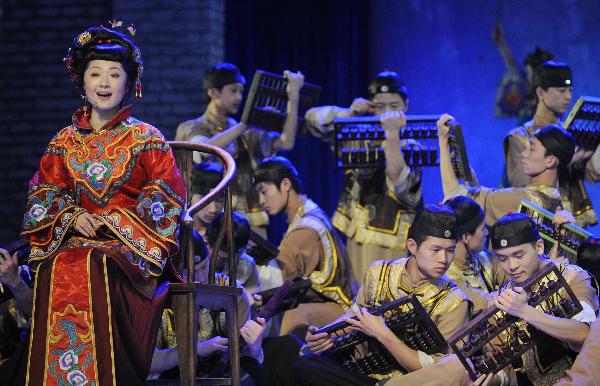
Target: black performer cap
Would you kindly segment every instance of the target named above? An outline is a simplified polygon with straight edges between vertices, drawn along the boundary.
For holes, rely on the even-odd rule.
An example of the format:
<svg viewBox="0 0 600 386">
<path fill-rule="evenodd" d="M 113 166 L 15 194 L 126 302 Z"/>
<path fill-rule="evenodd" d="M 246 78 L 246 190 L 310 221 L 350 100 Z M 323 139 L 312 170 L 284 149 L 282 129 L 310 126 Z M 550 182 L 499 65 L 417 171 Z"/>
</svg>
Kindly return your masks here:
<svg viewBox="0 0 600 386">
<path fill-rule="evenodd" d="M 567 165 L 570 163 L 575 151 L 575 141 L 571 133 L 556 125 L 549 125 L 536 130 L 534 135 L 543 145 L 546 148 L 547 152 L 557 157 L 562 165 Z"/>
<path fill-rule="evenodd" d="M 412 223 L 408 233 L 408 238 L 415 239 L 416 235 L 424 236 L 428 236 L 446 239 L 457 240 L 457 220 L 454 212 L 448 205 L 442 205 L 426 204 L 417 213 Z"/>
<path fill-rule="evenodd" d="M 263 182 L 270 183 L 279 184 L 284 178 L 288 178 L 292 183 L 296 183 L 296 188 L 300 190 L 302 189 L 300 176 L 297 170 L 287 158 L 280 156 L 272 156 L 264 159 L 260 162 L 253 178 L 253 185 Z"/>
<path fill-rule="evenodd" d="M 456 196 L 446 201 L 445 204 L 453 209 L 456 215 L 458 232 L 458 236 L 468 233 L 473 233 L 478 226 L 483 223 L 485 216 L 483 209 L 475 200 L 467 196 Z"/>
<path fill-rule="evenodd" d="M 381 93 L 399 93 L 404 100 L 407 98 L 407 89 L 403 82 L 397 73 L 392 71 L 385 71 L 377 74 L 377 76 L 373 79 L 371 81 L 368 88 L 369 97 L 372 99 L 376 94 Z"/>
<path fill-rule="evenodd" d="M 228 63 L 218 63 L 205 72 L 203 80 L 203 86 L 205 90 L 213 88 L 219 89 L 229 84 L 240 83 L 244 85 L 246 84 L 245 78 L 234 64 Z"/>
<path fill-rule="evenodd" d="M 541 238 L 536 225 L 531 218 L 524 214 L 520 213 L 510 213 L 497 220 L 495 224 L 492 227 L 490 232 L 491 236 L 491 245 L 494 250 L 535 242 Z"/>
<path fill-rule="evenodd" d="M 568 87 L 572 86 L 572 73 L 570 68 L 566 63 L 550 60 L 548 60 L 541 65 L 536 69 L 535 86 L 544 88 L 551 87 Z"/>
<path fill-rule="evenodd" d="M 192 194 L 199 194 L 204 196 L 210 193 L 210 191 L 216 187 L 223 178 L 223 168 L 219 163 L 208 161 L 193 166 L 191 180 L 192 186 Z"/>
</svg>

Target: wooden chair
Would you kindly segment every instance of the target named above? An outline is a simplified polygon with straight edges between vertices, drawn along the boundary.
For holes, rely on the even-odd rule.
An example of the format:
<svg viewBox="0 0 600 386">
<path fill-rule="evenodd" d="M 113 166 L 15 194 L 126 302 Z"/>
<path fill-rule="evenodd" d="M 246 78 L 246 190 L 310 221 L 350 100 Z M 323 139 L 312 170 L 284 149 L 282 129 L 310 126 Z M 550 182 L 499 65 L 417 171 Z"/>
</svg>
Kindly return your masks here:
<svg viewBox="0 0 600 386">
<path fill-rule="evenodd" d="M 213 310 L 225 310 L 228 332 L 229 348 L 239 347 L 239 338 L 237 307 L 238 298 L 242 295 L 242 290 L 236 286 L 237 261 L 234 257 L 232 217 L 232 197 L 229 185 L 236 173 L 236 165 L 230 154 L 220 148 L 205 144 L 198 144 L 182 141 L 168 142 L 172 148 L 187 189 L 188 201 L 191 197 L 191 176 L 193 164 L 192 157 L 194 151 L 211 154 L 223 162 L 225 171 L 223 179 L 214 190 L 193 205 L 187 206 L 180 223 L 180 253 L 174 260 L 175 269 L 181 274 L 183 267 L 183 262 L 187 260 L 187 267 L 194 267 L 193 232 L 193 216 L 224 192 L 225 196 L 225 225 L 220 232 L 213 252 L 210 258 L 209 285 L 196 282 L 194 269 L 188 269 L 187 283 L 172 283 L 169 290 L 174 308 L 176 337 L 179 359 L 181 386 L 200 385 L 231 385 L 238 386 L 240 382 L 240 351 L 230 348 L 231 378 L 208 378 L 196 379 L 196 369 L 197 359 L 196 352 L 198 321 L 198 308 L 202 307 Z M 215 285 L 216 252 L 223 240 L 227 231 L 227 247 L 229 263 L 229 286 Z"/>
</svg>

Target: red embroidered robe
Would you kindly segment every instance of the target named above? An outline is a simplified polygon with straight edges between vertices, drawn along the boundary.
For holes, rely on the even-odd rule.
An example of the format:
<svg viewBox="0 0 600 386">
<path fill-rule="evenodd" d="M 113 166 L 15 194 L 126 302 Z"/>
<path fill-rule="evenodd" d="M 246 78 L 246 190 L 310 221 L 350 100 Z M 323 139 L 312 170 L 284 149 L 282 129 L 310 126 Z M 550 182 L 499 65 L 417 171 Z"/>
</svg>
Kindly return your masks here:
<svg viewBox="0 0 600 386">
<path fill-rule="evenodd" d="M 130 116 L 132 106 L 127 106 L 99 130 L 93 131 L 89 123 L 90 113 L 81 108 L 73 115 L 73 124 L 60 131 L 50 142 L 31 185 L 22 231 L 31 241 L 30 265 L 37 270 L 31 340 L 29 351 L 27 385 L 131 385 L 142 384 L 148 372 L 166 293 L 166 286 L 157 287 L 158 280 L 170 256 L 177 251 L 178 223 L 185 201 L 185 189 L 173 155 L 162 134 L 155 128 Z M 100 216 L 105 226 L 95 239 L 89 239 L 74 231 L 73 226 L 78 215 L 86 211 Z"/>
</svg>

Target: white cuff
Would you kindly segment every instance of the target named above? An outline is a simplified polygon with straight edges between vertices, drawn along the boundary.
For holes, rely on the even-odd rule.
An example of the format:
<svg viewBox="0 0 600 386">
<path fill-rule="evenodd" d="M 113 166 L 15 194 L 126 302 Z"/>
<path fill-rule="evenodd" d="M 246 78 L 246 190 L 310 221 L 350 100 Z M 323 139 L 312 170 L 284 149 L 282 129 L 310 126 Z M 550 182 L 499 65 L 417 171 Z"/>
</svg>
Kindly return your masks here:
<svg viewBox="0 0 600 386">
<path fill-rule="evenodd" d="M 402 169 L 397 179 L 393 181 L 386 175 L 386 184 L 388 189 L 392 191 L 399 196 L 405 191 L 409 182 L 410 168 L 406 164 Z"/>
<path fill-rule="evenodd" d="M 421 351 L 417 350 L 419 362 L 420 364 L 423 368 L 432 365 L 434 362 L 433 357 Z"/>
<path fill-rule="evenodd" d="M 510 383 L 509 377 L 508 376 L 504 370 L 500 370 L 497 374 L 499 376 L 500 380 L 500 386 L 508 386 Z"/>
<path fill-rule="evenodd" d="M 574 315 L 571 319 L 579 321 L 585 323 L 590 323 L 596 320 L 596 315 L 594 311 L 590 305 L 588 303 L 584 301 L 580 301 L 581 304 L 583 308 L 578 314 Z"/>
</svg>

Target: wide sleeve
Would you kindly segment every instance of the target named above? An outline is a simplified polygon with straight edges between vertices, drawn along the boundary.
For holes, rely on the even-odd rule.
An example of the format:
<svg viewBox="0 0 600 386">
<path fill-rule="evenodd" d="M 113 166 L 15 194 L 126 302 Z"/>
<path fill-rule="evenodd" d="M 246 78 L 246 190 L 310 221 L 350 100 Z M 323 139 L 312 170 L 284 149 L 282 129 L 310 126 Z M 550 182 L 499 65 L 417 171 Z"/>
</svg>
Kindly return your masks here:
<svg viewBox="0 0 600 386">
<path fill-rule="evenodd" d="M 590 159 L 587 161 L 585 169 L 585 178 L 591 183 L 595 183 L 600 181 L 600 146 L 598 146 Z"/>
<path fill-rule="evenodd" d="M 65 166 L 65 156 L 66 152 L 63 139 L 64 135 L 64 130 L 52 140 L 40 162 L 39 170 L 34 176 L 35 183 L 31 183 L 23 221 L 21 234 L 29 239 L 31 247 L 30 262 L 32 269 L 36 269 L 38 263 L 55 253 L 61 245 L 77 215 L 86 211 L 76 203 L 68 173 Z"/>
<path fill-rule="evenodd" d="M 322 248 L 318 234 L 314 230 L 306 228 L 301 228 L 290 232 L 282 241 L 279 247 L 280 254 L 276 258 L 281 268 L 284 280 L 304 277 L 308 277 L 318 266 L 322 252 Z"/>
<path fill-rule="evenodd" d="M 343 114 L 348 112 L 348 109 L 335 106 L 322 106 L 318 107 L 314 107 L 308 110 L 305 114 L 305 124 L 312 135 L 318 138 L 321 138 L 327 142 L 331 142 L 333 138 L 334 125 L 333 124 L 334 119 Z"/>
<path fill-rule="evenodd" d="M 139 255 L 143 260 L 141 268 L 147 269 L 150 274 L 157 276 L 161 274 L 169 256 L 175 254 L 178 250 L 179 219 L 185 204 L 185 188 L 172 151 L 160 133 L 156 132 L 150 134 L 150 139 L 146 142 L 138 160 L 140 166 L 148 177 L 133 206 L 114 208 L 100 214 L 104 222 L 116 236 Z"/>
</svg>

